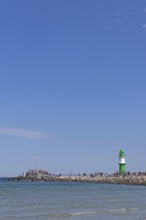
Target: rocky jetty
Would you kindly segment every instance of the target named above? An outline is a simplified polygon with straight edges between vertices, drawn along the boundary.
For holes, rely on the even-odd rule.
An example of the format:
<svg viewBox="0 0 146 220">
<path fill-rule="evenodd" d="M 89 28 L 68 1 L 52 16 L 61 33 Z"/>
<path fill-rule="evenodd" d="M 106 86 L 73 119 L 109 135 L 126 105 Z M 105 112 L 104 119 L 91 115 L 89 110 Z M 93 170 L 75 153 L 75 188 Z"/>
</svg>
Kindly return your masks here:
<svg viewBox="0 0 146 220">
<path fill-rule="evenodd" d="M 145 185 L 146 187 L 146 175 L 144 174 L 136 174 L 122 175 L 118 174 L 108 175 L 101 174 L 103 175 L 85 175 L 73 176 L 55 175 L 48 175 L 44 174 L 46 175 L 42 175 L 36 176 L 38 175 L 32 175 L 20 176 L 16 177 L 8 178 L 9 181 L 37 181 L 56 182 L 85 182 L 98 183 L 102 183 L 119 184 L 138 185 Z"/>
</svg>

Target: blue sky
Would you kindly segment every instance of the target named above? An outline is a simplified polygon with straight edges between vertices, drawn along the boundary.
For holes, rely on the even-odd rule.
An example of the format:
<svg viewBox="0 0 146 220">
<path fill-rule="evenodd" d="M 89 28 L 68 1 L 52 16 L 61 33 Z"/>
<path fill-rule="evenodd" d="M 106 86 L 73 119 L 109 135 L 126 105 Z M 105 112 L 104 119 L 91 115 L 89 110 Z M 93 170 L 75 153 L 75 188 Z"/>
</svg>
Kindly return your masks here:
<svg viewBox="0 0 146 220">
<path fill-rule="evenodd" d="M 127 165 L 127 170 L 134 171 L 146 171 L 145 157 L 146 153 L 146 103 L 145 99 L 146 87 L 146 4 L 144 0 L 139 1 L 127 0 L 98 0 L 70 0 L 6 0 L 0 2 L 0 122 L 0 176 L 13 176 L 34 168 L 33 156 L 36 155 L 36 168 L 45 169 L 52 173 L 73 173 L 102 171 L 107 172 L 114 172 L 118 170 L 118 153 L 119 149 L 125 149 Z"/>
</svg>

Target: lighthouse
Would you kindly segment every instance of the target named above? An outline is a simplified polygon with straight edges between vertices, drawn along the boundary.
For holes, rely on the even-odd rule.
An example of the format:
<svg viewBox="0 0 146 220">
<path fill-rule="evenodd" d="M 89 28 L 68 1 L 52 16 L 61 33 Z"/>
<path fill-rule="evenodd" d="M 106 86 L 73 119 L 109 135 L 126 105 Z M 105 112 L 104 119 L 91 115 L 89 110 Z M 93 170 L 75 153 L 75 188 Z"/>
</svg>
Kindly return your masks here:
<svg viewBox="0 0 146 220">
<path fill-rule="evenodd" d="M 124 174 L 126 171 L 126 165 L 125 158 L 125 154 L 124 150 L 120 150 L 119 153 L 119 172 L 120 174 Z"/>
</svg>

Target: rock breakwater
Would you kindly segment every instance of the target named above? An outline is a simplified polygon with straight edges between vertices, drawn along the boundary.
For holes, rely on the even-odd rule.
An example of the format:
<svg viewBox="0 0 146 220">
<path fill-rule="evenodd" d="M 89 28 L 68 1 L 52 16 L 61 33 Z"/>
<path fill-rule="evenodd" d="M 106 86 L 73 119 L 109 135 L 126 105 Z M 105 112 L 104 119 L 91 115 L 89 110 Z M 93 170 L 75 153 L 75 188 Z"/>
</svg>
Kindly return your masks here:
<svg viewBox="0 0 146 220">
<path fill-rule="evenodd" d="M 56 182 L 82 182 L 101 183 L 105 183 L 116 184 L 141 185 L 145 185 L 146 187 L 146 176 L 144 175 L 110 175 L 88 176 L 89 175 L 81 176 L 68 176 L 60 175 L 52 176 L 54 175 L 49 175 L 47 176 L 37 177 L 31 176 L 27 176 L 25 177 L 21 176 L 8 178 L 9 181 L 37 181 Z"/>
</svg>

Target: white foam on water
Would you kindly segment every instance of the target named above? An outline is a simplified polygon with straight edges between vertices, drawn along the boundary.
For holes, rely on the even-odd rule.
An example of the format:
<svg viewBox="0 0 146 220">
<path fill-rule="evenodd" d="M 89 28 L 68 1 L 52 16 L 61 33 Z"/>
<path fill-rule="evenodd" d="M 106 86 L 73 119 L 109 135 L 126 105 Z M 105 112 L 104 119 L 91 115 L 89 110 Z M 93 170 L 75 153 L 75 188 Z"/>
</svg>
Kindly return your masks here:
<svg viewBox="0 0 146 220">
<path fill-rule="evenodd" d="M 130 212 L 132 212 L 138 210 L 138 208 L 122 208 L 120 209 L 114 209 L 106 211 L 105 210 L 91 211 L 81 211 L 73 213 L 58 213 L 50 214 L 50 216 L 55 217 L 64 217 L 79 216 L 93 215 L 104 214 L 109 214 L 107 213 L 116 214 L 124 214 Z"/>
<path fill-rule="evenodd" d="M 122 208 L 120 209 L 115 209 L 109 211 L 112 213 L 125 213 L 138 210 L 138 208 Z"/>
<path fill-rule="evenodd" d="M 98 212 L 87 211 L 85 212 L 79 212 L 71 214 L 74 216 L 83 215 L 89 215 L 96 214 Z"/>
</svg>

